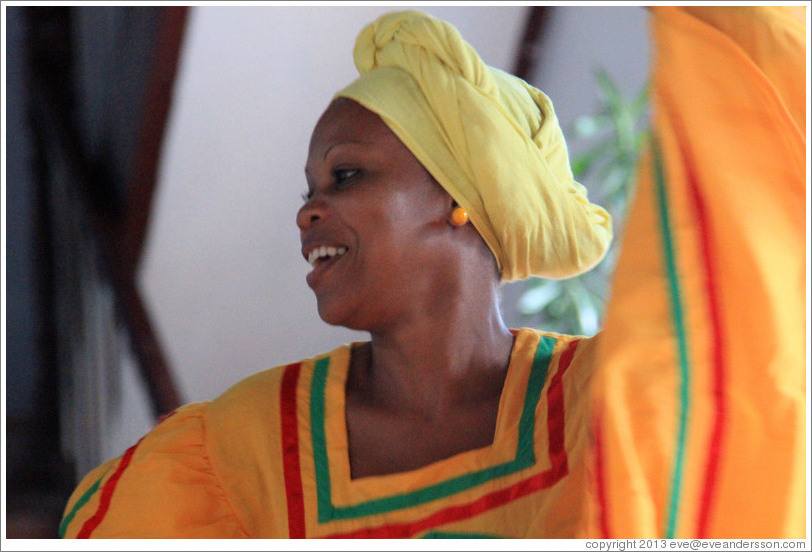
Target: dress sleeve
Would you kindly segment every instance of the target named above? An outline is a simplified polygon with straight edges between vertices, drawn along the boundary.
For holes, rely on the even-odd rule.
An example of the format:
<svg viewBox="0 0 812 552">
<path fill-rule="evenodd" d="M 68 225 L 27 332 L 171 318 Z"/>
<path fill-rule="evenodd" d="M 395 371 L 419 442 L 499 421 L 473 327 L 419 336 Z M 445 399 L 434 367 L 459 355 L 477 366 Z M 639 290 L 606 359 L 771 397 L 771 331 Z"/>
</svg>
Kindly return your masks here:
<svg viewBox="0 0 812 552">
<path fill-rule="evenodd" d="M 61 536 L 67 538 L 237 538 L 245 536 L 224 494 L 210 463 L 206 449 L 204 416 L 206 405 L 201 403 L 186 406 L 174 412 L 121 456 L 105 463 L 89 473 L 76 489 L 67 504 L 59 531 Z"/>
<path fill-rule="evenodd" d="M 653 42 L 653 140 L 640 169 L 636 195 L 627 224 L 597 361 L 589 510 L 583 536 L 611 538 L 805 538 L 806 509 L 805 241 L 806 177 L 806 18 L 805 7 L 655 7 L 649 12 Z"/>
</svg>

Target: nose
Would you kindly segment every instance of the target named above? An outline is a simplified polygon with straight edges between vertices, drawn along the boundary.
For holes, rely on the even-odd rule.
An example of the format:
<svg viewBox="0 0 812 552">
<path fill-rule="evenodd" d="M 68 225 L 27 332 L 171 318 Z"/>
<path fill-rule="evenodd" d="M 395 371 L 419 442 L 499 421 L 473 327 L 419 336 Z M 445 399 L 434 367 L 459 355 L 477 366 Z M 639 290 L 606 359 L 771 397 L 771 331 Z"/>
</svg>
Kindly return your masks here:
<svg viewBox="0 0 812 552">
<path fill-rule="evenodd" d="M 309 229 L 317 222 L 324 219 L 328 216 L 326 205 L 322 199 L 310 198 L 299 210 L 296 217 L 296 223 L 300 230 L 303 231 Z"/>
</svg>

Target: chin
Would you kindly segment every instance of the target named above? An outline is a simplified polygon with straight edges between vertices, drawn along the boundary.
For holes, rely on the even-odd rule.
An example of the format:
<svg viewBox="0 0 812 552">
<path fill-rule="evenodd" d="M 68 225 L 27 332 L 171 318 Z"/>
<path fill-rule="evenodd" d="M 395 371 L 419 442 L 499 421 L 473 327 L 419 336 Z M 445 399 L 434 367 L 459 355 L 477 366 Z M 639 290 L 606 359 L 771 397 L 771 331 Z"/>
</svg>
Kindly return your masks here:
<svg viewBox="0 0 812 552">
<path fill-rule="evenodd" d="M 345 327 L 352 330 L 365 330 L 357 322 L 352 314 L 352 310 L 345 305 L 341 305 L 336 302 L 317 298 L 318 309 L 318 313 L 321 319 L 329 325 Z"/>
</svg>

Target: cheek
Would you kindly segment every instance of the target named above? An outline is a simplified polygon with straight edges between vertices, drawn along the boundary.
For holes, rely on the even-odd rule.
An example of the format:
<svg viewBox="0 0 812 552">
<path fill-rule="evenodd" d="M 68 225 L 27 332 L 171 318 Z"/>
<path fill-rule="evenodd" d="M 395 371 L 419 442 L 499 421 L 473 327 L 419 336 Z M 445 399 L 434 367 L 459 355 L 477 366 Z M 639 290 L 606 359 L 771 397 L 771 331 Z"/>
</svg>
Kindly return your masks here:
<svg viewBox="0 0 812 552">
<path fill-rule="evenodd" d="M 393 240 L 398 241 L 411 233 L 411 229 L 420 223 L 421 208 L 404 193 L 381 193 L 372 196 L 358 213 L 354 223 L 358 228 L 359 232 L 363 232 L 367 238 L 375 241 L 388 242 Z"/>
<path fill-rule="evenodd" d="M 412 229 L 419 230 L 443 218 L 444 202 L 443 196 L 427 184 L 423 186 L 415 186 L 409 189 L 400 190 L 381 202 L 383 210 L 387 212 L 394 225 L 402 229 Z"/>
<path fill-rule="evenodd" d="M 356 203 L 353 209 L 343 212 L 346 223 L 358 233 L 360 259 L 364 265 L 372 264 L 374 268 L 373 275 L 388 270 L 387 264 L 402 267 L 411 259 L 422 256 L 420 251 L 439 245 L 436 240 L 445 226 L 445 195 L 438 185 L 428 182 L 409 183 L 405 185 L 395 182 L 381 183 L 377 189 L 372 189 L 362 202 Z"/>
</svg>

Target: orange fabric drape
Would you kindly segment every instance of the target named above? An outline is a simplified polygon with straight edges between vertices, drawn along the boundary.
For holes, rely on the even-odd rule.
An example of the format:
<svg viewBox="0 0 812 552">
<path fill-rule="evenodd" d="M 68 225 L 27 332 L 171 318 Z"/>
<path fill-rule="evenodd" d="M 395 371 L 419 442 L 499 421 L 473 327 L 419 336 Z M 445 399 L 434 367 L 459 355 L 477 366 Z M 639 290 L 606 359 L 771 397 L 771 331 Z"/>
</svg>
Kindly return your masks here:
<svg viewBox="0 0 812 552">
<path fill-rule="evenodd" d="M 806 474 L 805 278 L 806 140 L 806 16 L 804 7 L 653 7 L 652 32 L 655 49 L 653 73 L 653 144 L 641 168 L 639 187 L 630 216 L 597 362 L 592 509 L 584 534 L 611 537 L 801 538 L 805 536 Z"/>
</svg>

